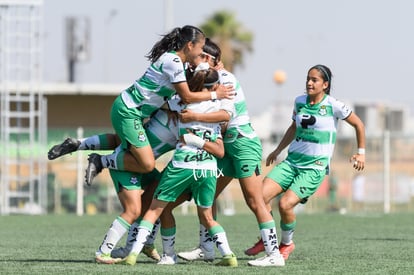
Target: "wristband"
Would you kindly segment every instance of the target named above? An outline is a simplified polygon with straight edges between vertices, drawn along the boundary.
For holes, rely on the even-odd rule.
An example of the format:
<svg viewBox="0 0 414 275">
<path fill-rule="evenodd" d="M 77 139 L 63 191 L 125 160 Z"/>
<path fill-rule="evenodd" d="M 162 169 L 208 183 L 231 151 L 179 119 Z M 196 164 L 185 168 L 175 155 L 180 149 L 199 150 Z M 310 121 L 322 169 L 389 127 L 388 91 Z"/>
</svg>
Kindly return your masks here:
<svg viewBox="0 0 414 275">
<path fill-rule="evenodd" d="M 206 141 L 200 137 L 197 136 L 193 134 L 188 133 L 183 135 L 184 140 L 187 145 L 195 146 L 196 147 L 202 149 Z"/>
<path fill-rule="evenodd" d="M 357 154 L 358 153 L 360 155 L 365 155 L 365 148 L 358 148 Z"/>
<path fill-rule="evenodd" d="M 212 91 L 211 94 L 211 100 L 213 100 L 213 101 L 217 99 L 217 93 L 214 91 Z"/>
</svg>

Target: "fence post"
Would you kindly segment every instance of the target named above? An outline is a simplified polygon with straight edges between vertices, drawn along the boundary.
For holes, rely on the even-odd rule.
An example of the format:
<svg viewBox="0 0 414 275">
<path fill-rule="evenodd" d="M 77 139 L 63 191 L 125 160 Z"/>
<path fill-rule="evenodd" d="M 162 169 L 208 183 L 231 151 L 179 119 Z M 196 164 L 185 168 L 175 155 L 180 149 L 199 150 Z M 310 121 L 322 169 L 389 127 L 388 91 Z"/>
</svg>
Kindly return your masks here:
<svg viewBox="0 0 414 275">
<path fill-rule="evenodd" d="M 83 197 L 84 197 L 83 180 L 84 173 L 83 164 L 83 154 L 79 153 L 77 155 L 77 193 L 76 191 L 77 197 L 77 205 L 76 212 L 78 216 L 83 216 L 84 212 L 84 208 L 83 206 L 84 202 Z M 78 140 L 82 138 L 83 138 L 83 129 L 84 128 L 81 127 L 77 128 L 77 138 Z"/>
<path fill-rule="evenodd" d="M 383 145 L 384 151 L 384 170 L 383 174 L 384 178 L 384 213 L 386 214 L 390 213 L 390 204 L 391 206 L 390 199 L 390 134 L 389 130 L 385 130 L 384 133 Z"/>
</svg>

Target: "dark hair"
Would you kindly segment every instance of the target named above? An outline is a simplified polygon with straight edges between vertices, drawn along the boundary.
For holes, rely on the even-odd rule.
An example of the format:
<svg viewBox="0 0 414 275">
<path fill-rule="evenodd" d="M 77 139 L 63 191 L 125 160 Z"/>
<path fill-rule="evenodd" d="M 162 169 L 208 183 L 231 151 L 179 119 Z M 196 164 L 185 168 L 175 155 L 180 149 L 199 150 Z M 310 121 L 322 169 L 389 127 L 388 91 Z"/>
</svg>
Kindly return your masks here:
<svg viewBox="0 0 414 275">
<path fill-rule="evenodd" d="M 221 59 L 221 50 L 217 44 L 213 42 L 210 38 L 206 38 L 205 40 L 205 44 L 203 48 L 203 51 L 208 54 L 212 55 L 214 58 L 214 66 L 216 66 Z"/>
<path fill-rule="evenodd" d="M 308 70 L 308 74 L 311 70 L 315 69 L 319 71 L 321 73 L 323 80 L 328 82 L 328 86 L 325 90 L 324 92 L 329 95 L 330 94 L 332 75 L 331 71 L 327 66 L 319 64 L 312 67 Z"/>
<path fill-rule="evenodd" d="M 207 69 L 209 70 L 202 70 L 195 72 L 193 76 L 188 81 L 188 85 L 190 90 L 195 92 L 196 91 L 200 91 L 204 88 L 211 89 L 219 80 L 219 75 L 217 71 L 212 68 Z"/>
<path fill-rule="evenodd" d="M 181 28 L 175 28 L 169 33 L 163 36 L 162 39 L 157 42 L 146 56 L 151 62 L 156 61 L 160 56 L 166 52 L 172 51 L 176 51 L 181 49 L 189 42 L 197 43 L 201 39 L 205 37 L 204 33 L 198 28 L 190 25 L 187 25 Z"/>
</svg>

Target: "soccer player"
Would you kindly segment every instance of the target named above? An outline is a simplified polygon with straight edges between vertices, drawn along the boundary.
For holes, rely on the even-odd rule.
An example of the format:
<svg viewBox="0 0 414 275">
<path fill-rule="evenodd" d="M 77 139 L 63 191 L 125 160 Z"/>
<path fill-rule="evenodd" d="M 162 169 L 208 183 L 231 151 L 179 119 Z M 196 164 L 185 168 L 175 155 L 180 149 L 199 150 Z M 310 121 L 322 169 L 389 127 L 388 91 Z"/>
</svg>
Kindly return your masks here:
<svg viewBox="0 0 414 275">
<path fill-rule="evenodd" d="M 217 197 L 233 178 L 238 178 L 246 202 L 256 217 L 262 238 L 267 241 L 265 243 L 266 257 L 262 260 L 261 265 L 278 266 L 284 266 L 284 260 L 279 251 L 275 223 L 273 217 L 267 209 L 263 198 L 262 191 L 261 163 L 262 159 L 262 146 L 259 138 L 251 125 L 244 94 L 239 82 L 234 75 L 223 68 L 219 68 L 220 82 L 224 85 L 230 85 L 234 87 L 236 93 L 233 102 L 236 112 L 227 124 L 223 140 L 225 149 L 225 155 L 222 159 L 218 159 L 218 167 L 221 173 L 217 183 L 217 188 L 215 196 Z M 214 248 L 211 244 L 211 238 L 201 223 L 200 228 L 200 239 L 199 246 L 195 249 L 190 251 L 177 253 L 179 257 L 186 260 L 210 260 L 214 254 Z M 202 60 L 208 62 L 212 66 L 218 66 L 221 59 L 221 50 L 214 42 L 207 38 L 203 49 Z M 194 120 L 205 121 L 209 114 L 198 114 L 188 110 L 180 114 L 181 119 L 185 121 L 190 121 Z"/>
<path fill-rule="evenodd" d="M 154 157 L 156 159 L 163 154 L 174 149 L 176 145 L 178 137 L 178 129 L 175 121 L 169 118 L 167 106 L 164 106 L 153 115 L 150 120 L 145 123 L 144 127 L 150 143 L 153 149 Z M 103 134 L 95 135 L 78 140 L 70 137 L 65 139 L 62 143 L 56 145 L 51 148 L 48 153 L 48 158 L 52 160 L 64 155 L 80 150 L 115 150 L 120 144 L 120 140 L 116 134 L 107 133 Z M 107 250 L 105 254 L 111 254 L 102 256 L 99 248 L 95 259 L 100 263 L 114 263 L 114 259 L 126 257 L 130 250 L 137 231 L 139 218 L 129 228 L 126 246 Z M 156 168 L 150 173 L 144 174 L 141 181 L 137 182 L 137 187 L 141 186 L 142 192 L 140 195 L 142 204 L 141 214 L 146 211 L 152 199 L 153 193 L 160 177 L 160 173 Z M 154 240 L 160 225 L 159 221 L 155 226 L 152 234 L 143 249 L 143 253 L 154 260 L 159 261 L 160 257 L 154 245 Z M 131 172 L 123 174 L 109 171 L 114 183 L 118 182 L 118 175 L 124 175 L 122 179 L 128 179 L 128 175 L 131 176 L 135 175 L 138 179 L 142 177 Z M 113 248 L 116 244 L 112 239 L 109 245 Z M 118 184 L 114 184 L 117 192 L 121 191 Z"/>
<path fill-rule="evenodd" d="M 149 173 L 155 168 L 155 160 L 143 124 L 144 119 L 149 117 L 164 104 L 166 100 L 177 93 L 184 103 L 196 102 L 219 98 L 232 97 L 232 87 L 225 87 L 220 85 L 213 91 L 202 91 L 196 94 L 190 91 L 186 80 L 184 64 L 187 62 L 192 63 L 202 52 L 205 41 L 205 36 L 201 30 L 193 26 L 185 26 L 181 28 L 175 28 L 155 44 L 147 56 L 151 63 L 144 75 L 118 96 L 113 103 L 111 111 L 111 121 L 116 133 L 120 139 L 122 150 L 115 154 L 106 157 L 107 161 L 103 162 L 99 154 L 91 154 L 88 159 L 89 163 L 86 172 L 86 183 L 90 184 L 95 176 L 105 167 L 117 170 L 136 171 L 140 173 Z M 128 168 L 128 163 L 123 160 L 129 153 L 136 164 Z"/>
<path fill-rule="evenodd" d="M 279 154 L 288 146 L 288 154 L 285 160 L 276 165 L 268 174 L 263 181 L 263 193 L 265 202 L 269 205 L 272 199 L 282 193 L 278 205 L 280 215 L 281 237 L 280 251 L 285 259 L 288 259 L 289 255 L 295 248 L 293 237 L 296 226 L 296 216 L 293 208 L 300 203 L 304 203 L 317 191 L 328 171 L 336 140 L 338 120 L 344 120 L 355 129 L 358 152 L 351 156 L 350 160 L 354 168 L 358 171 L 363 170 L 365 165 L 365 128 L 363 123 L 360 119 L 348 106 L 332 97 L 330 93 L 332 74 L 330 69 L 324 65 L 315 65 L 308 70 L 306 85 L 306 94 L 298 96 L 295 100 L 292 117 L 293 121 L 277 147 L 266 159 L 267 167 L 274 162 Z M 253 247 L 244 252 L 249 255 L 256 254 L 263 250 L 263 241 L 259 240 Z M 262 260 L 258 259 L 255 264 L 260 264 Z"/>
<path fill-rule="evenodd" d="M 237 266 L 237 259 L 230 247 L 223 227 L 213 219 L 211 206 L 213 205 L 216 183 L 217 166 L 216 157 L 224 156 L 224 147 L 221 138 L 221 128 L 219 123 L 205 123 L 197 122 L 183 123 L 179 122 L 179 133 L 180 139 L 173 156 L 163 173 L 150 207 L 140 222 L 137 239 L 124 263 L 130 265 L 134 265 L 138 256 L 151 232 L 154 222 L 158 219 L 169 202 L 173 202 L 184 192 L 190 189 L 192 197 L 195 201 L 200 222 L 209 230 L 209 234 L 213 237 L 223 257 L 217 265 L 230 266 Z M 215 89 L 219 82 L 217 70 L 209 69 L 196 70 L 188 85 L 194 90 L 198 87 L 204 87 L 210 90 Z M 177 258 L 174 250 L 175 234 L 175 226 L 168 235 L 163 237 L 163 243 L 164 253 L 159 264 L 176 264 Z M 217 112 L 220 108 L 220 101 L 205 101 L 198 103 L 189 104 L 184 107 L 199 113 Z"/>
</svg>

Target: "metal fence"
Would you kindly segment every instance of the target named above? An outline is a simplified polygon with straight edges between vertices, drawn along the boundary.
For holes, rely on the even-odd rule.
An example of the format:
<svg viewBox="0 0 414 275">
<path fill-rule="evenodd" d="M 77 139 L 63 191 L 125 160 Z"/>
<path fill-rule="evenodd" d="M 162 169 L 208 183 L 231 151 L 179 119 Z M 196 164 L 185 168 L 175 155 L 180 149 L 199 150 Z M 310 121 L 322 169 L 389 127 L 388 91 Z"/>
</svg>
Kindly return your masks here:
<svg viewBox="0 0 414 275">
<path fill-rule="evenodd" d="M 384 134 L 383 136 L 373 137 L 367 137 L 366 158 L 366 166 L 363 172 L 358 172 L 353 169 L 349 159 L 356 150 L 355 143 L 355 138 L 339 138 L 336 145 L 334 154 L 331 164 L 331 174 L 326 178 L 317 192 L 305 205 L 298 206 L 297 211 L 303 211 L 309 213 L 327 211 L 336 211 L 342 213 L 383 213 L 409 211 L 414 211 L 414 158 L 412 154 L 414 147 L 414 137 Z M 54 176 L 48 177 L 53 181 L 49 182 L 49 186 L 55 186 L 57 190 L 63 190 L 65 194 L 71 189 L 73 194 L 71 205 L 65 205 L 69 200 L 57 200 L 59 209 L 66 211 L 75 211 L 74 199 L 78 187 L 83 185 L 83 176 L 79 177 L 79 173 L 83 173 L 86 164 L 87 152 L 83 151 L 49 162 L 49 174 Z M 111 211 L 118 210 L 120 206 L 108 173 L 104 172 L 97 177 L 92 189 L 84 186 L 85 200 L 82 204 L 86 213 L 95 213 L 101 211 Z M 230 185 L 226 193 L 219 198 L 224 214 L 250 211 L 245 204 L 238 182 L 234 180 Z M 263 140 L 264 152 L 264 159 L 274 145 Z M 169 155 L 158 160 L 158 165 L 160 169 L 165 166 L 169 159 Z M 271 168 L 263 164 L 263 175 L 267 174 Z M 61 141 L 66 137 L 62 136 L 60 140 L 50 141 L 50 145 Z M 185 207 L 185 213 L 191 213 L 188 203 Z M 50 211 L 57 210 L 51 201 Z M 232 206 L 231 212 L 226 208 L 228 205 Z M 54 197 L 59 196 L 59 191 Z"/>
</svg>

